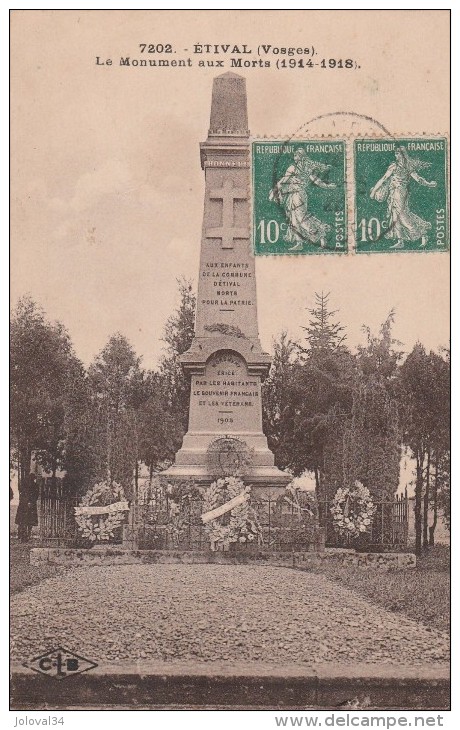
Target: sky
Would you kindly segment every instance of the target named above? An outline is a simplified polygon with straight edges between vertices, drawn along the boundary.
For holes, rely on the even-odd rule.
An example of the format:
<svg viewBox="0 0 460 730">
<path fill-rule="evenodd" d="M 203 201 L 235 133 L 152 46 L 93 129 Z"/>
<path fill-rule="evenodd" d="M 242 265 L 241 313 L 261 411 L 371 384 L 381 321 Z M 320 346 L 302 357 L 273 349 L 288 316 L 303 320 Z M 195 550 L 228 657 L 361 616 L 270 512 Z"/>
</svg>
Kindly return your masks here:
<svg viewBox="0 0 460 730">
<path fill-rule="evenodd" d="M 308 137 L 331 133 L 343 138 L 350 130 L 345 123 L 305 123 L 314 117 L 341 110 L 370 115 L 397 135 L 445 134 L 448 126 L 448 49 L 441 43 L 448 15 L 401 13 L 397 36 L 391 18 L 385 13 L 360 14 L 359 24 L 350 10 L 330 16 L 313 12 L 306 27 L 297 13 L 265 14 L 263 24 L 255 23 L 254 11 L 220 12 L 205 17 L 183 11 L 181 23 L 172 23 L 169 13 L 102 11 L 14 11 L 12 18 L 12 156 L 11 303 L 28 292 L 45 310 L 49 318 L 61 320 L 69 330 L 78 356 L 88 365 L 115 331 L 127 336 L 146 367 L 155 367 L 162 353 L 161 335 L 166 320 L 178 303 L 176 279 L 182 275 L 197 282 L 205 180 L 199 162 L 199 143 L 207 138 L 213 77 L 223 69 L 148 69 L 119 67 L 119 56 L 139 57 L 139 41 L 169 38 L 180 57 L 188 57 L 194 43 L 236 43 L 316 46 L 325 56 L 358 55 L 362 68 L 351 75 L 315 71 L 309 76 L 256 68 L 246 69 L 250 131 L 257 137 L 286 138 L 301 127 Z M 346 330 L 351 348 L 363 341 L 362 324 L 377 330 L 392 308 L 396 313 L 394 334 L 408 352 L 417 340 L 433 350 L 449 342 L 449 256 L 441 253 L 390 255 L 271 257 L 256 258 L 260 338 L 264 348 L 270 352 L 273 339 L 285 328 L 293 338 L 300 338 L 316 291 L 330 292 L 330 303 Z M 354 132 L 375 134 L 375 128 L 356 128 Z M 96 64 L 96 58 L 113 60 L 112 66 Z"/>
</svg>

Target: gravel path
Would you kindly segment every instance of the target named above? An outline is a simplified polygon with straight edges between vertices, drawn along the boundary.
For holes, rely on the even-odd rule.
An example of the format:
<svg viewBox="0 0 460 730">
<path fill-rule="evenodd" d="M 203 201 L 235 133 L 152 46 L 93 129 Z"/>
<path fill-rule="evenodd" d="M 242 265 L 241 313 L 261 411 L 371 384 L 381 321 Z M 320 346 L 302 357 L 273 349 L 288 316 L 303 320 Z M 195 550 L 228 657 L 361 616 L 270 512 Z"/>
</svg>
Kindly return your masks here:
<svg viewBox="0 0 460 730">
<path fill-rule="evenodd" d="M 75 569 L 26 589 L 11 599 L 12 660 L 23 661 L 60 644 L 99 663 L 126 662 L 140 660 L 199 663 L 218 661 L 254 662 L 267 664 L 370 663 L 419 666 L 448 661 L 449 638 L 446 633 L 429 629 L 411 619 L 374 606 L 358 595 L 321 575 L 276 567 L 213 565 L 129 565 Z"/>
</svg>

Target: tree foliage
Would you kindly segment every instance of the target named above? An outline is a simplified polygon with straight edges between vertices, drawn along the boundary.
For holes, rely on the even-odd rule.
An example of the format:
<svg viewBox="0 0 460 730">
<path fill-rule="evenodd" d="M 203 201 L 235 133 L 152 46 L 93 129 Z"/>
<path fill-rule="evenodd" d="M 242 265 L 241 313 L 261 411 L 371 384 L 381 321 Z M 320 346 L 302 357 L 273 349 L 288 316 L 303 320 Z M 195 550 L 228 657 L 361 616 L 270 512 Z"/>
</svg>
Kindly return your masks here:
<svg viewBox="0 0 460 730">
<path fill-rule="evenodd" d="M 293 468 L 292 451 L 292 439 L 293 433 L 292 424 L 295 407 L 292 395 L 293 387 L 298 369 L 296 344 L 288 338 L 287 332 L 282 332 L 278 340 L 273 341 L 274 354 L 269 375 L 265 380 L 262 385 L 263 429 L 267 437 L 269 447 L 275 455 L 275 463 L 280 468 Z"/>
<path fill-rule="evenodd" d="M 297 477 L 306 471 L 314 473 L 318 501 L 331 500 L 338 488 L 352 484 L 358 480 L 369 489 L 375 500 L 391 500 L 398 489 L 401 439 L 398 409 L 394 383 L 401 354 L 398 343 L 392 336 L 394 313 L 390 313 L 377 334 L 365 327 L 366 343 L 353 355 L 345 345 L 346 335 L 344 328 L 336 319 L 337 311 L 329 308 L 329 295 L 316 294 L 314 307 L 309 310 L 310 320 L 304 328 L 305 338 L 301 344 L 293 342 L 284 333 L 275 345 L 275 353 L 271 372 L 264 391 L 264 426 L 278 466 L 289 469 Z"/>
<path fill-rule="evenodd" d="M 367 325 L 362 327 L 366 337 L 366 344 L 357 346 L 357 357 L 361 371 L 364 376 L 369 375 L 376 376 L 386 381 L 390 381 L 395 377 L 398 365 L 402 357 L 403 353 L 399 348 L 402 343 L 392 337 L 392 327 L 394 323 L 395 315 L 394 310 L 391 310 L 385 321 L 381 324 L 378 334 L 374 334 Z"/>
<path fill-rule="evenodd" d="M 97 419 L 97 409 L 93 398 L 89 379 L 84 368 L 80 365 L 71 372 L 69 377 L 64 418 L 64 444 L 62 466 L 66 473 L 65 481 L 66 493 L 81 496 L 97 481 L 99 470 L 98 460 L 99 452 L 98 434 L 96 429 Z"/>
<path fill-rule="evenodd" d="M 307 471 L 314 475 L 318 502 L 330 501 L 338 488 L 360 481 L 378 501 L 392 499 L 398 487 L 401 446 L 410 452 L 415 462 L 415 516 L 417 552 L 433 543 L 439 513 L 450 526 L 450 352 L 429 352 L 418 342 L 404 361 L 400 343 L 393 338 L 394 311 L 390 313 L 376 334 L 364 326 L 366 341 L 353 354 L 346 346 L 346 332 L 329 303 L 329 294 L 316 294 L 302 342 L 294 342 L 284 331 L 274 343 L 274 355 L 269 375 L 263 384 L 263 428 L 277 465 L 298 477 Z M 12 317 L 10 354 L 11 376 L 11 439 L 15 464 L 19 462 L 20 482 L 27 478 L 32 456 L 53 475 L 58 468 L 64 469 L 67 492 L 80 495 L 96 482 L 106 478 L 120 482 L 129 498 L 136 490 L 139 462 L 148 465 L 151 477 L 171 463 L 188 425 L 190 384 L 179 359 L 193 341 L 196 299 L 190 281 L 180 280 L 178 306 L 167 321 L 164 332 L 166 351 L 157 371 L 146 371 L 128 340 L 121 333 L 114 334 L 87 370 L 76 357 L 70 338 L 62 324 L 48 321 L 42 309 L 28 297 L 20 299 Z M 429 506 L 433 517 L 429 525 Z"/>
<path fill-rule="evenodd" d="M 180 446 L 180 439 L 187 430 L 189 413 L 190 376 L 185 374 L 180 362 L 180 356 L 190 348 L 194 335 L 196 299 L 191 282 L 181 278 L 178 282 L 180 300 L 178 308 L 169 318 L 166 323 L 163 339 L 167 346 L 166 353 L 160 365 L 160 375 L 164 383 L 164 391 L 167 396 L 169 412 L 181 423 L 181 429 L 170 435 L 174 440 L 175 449 Z"/>
<path fill-rule="evenodd" d="M 308 345 L 307 351 L 319 355 L 323 354 L 328 357 L 343 345 L 346 338 L 345 329 L 342 325 L 333 319 L 339 310 L 329 310 L 329 301 L 330 293 L 325 294 L 322 291 L 321 294 L 315 293 L 315 306 L 307 310 L 310 315 L 310 320 L 308 325 L 302 328 L 306 333 L 305 338 Z M 305 349 L 300 348 L 305 352 Z"/>
<path fill-rule="evenodd" d="M 11 391 L 10 426 L 12 443 L 16 451 L 19 464 L 19 483 L 23 483 L 29 472 L 33 452 L 44 465 L 55 473 L 57 468 L 63 464 L 65 407 L 71 375 L 80 365 L 74 353 L 69 336 L 63 325 L 57 322 L 52 323 L 47 320 L 43 311 L 30 297 L 24 297 L 19 300 L 11 321 L 10 350 L 10 383 Z"/>
<path fill-rule="evenodd" d="M 422 547 L 427 548 L 429 543 L 428 510 L 431 490 L 435 490 L 437 499 L 440 467 L 450 456 L 449 426 L 450 418 L 450 364 L 448 358 L 433 352 L 428 353 L 421 344 L 417 343 L 400 368 L 398 378 L 398 390 L 400 399 L 403 429 L 403 442 L 409 449 L 416 463 L 415 496 L 416 553 L 421 554 Z"/>
<path fill-rule="evenodd" d="M 324 499 L 325 495 L 322 489 L 325 450 L 330 439 L 331 415 L 337 408 L 350 412 L 354 364 L 348 349 L 343 344 L 345 340 L 344 327 L 334 320 L 336 311 L 329 311 L 328 306 L 329 295 L 317 294 L 315 307 L 309 310 L 310 318 L 308 325 L 302 329 L 306 331 L 305 341 L 301 343 L 291 342 L 284 333 L 275 345 L 275 354 L 270 376 L 266 384 L 265 425 L 269 443 L 274 452 L 277 465 L 288 469 L 297 477 L 307 470 L 314 473 L 318 498 Z"/>
<path fill-rule="evenodd" d="M 173 461 L 175 452 L 183 433 L 182 426 L 182 420 L 170 411 L 170 398 L 166 388 L 165 380 L 159 373 L 149 372 L 146 379 L 146 387 L 147 397 L 139 410 L 139 459 L 147 465 L 150 471 L 150 480 L 153 474 L 165 468 Z"/>
<path fill-rule="evenodd" d="M 90 366 L 88 374 L 95 418 L 96 442 L 98 446 L 97 462 L 98 466 L 98 479 L 106 479 L 110 482 L 115 481 L 121 484 L 128 496 L 132 494 L 132 485 L 133 475 L 138 459 L 138 446 L 139 432 L 138 411 L 146 398 L 145 385 L 145 374 L 140 366 L 140 361 L 127 339 L 118 333 L 111 337 L 106 345 Z"/>
</svg>

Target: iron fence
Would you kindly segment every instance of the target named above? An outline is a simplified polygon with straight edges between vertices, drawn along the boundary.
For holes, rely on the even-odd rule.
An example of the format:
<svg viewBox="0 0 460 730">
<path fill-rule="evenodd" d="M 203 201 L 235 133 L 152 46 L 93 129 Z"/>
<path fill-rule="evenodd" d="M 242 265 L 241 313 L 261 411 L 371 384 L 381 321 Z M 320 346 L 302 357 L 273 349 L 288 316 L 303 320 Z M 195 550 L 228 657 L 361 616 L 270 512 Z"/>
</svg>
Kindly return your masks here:
<svg viewBox="0 0 460 730">
<path fill-rule="evenodd" d="M 406 549 L 408 542 L 409 510 L 409 501 L 406 493 L 397 496 L 392 500 L 374 501 L 375 513 L 370 526 L 358 539 L 337 531 L 330 509 L 333 501 L 322 501 L 318 503 L 319 515 L 319 521 L 326 530 L 326 546 L 335 547 L 358 547 L 364 549 L 389 549 L 393 550 Z M 354 508 L 354 502 L 350 502 L 350 511 Z"/>
<path fill-rule="evenodd" d="M 140 502 L 137 506 L 138 543 L 140 549 L 166 549 L 201 550 L 209 548 L 209 538 L 201 517 L 203 510 L 203 499 L 183 499 L 177 511 L 177 504 L 166 496 Z M 234 542 L 231 549 L 245 551 L 252 549 L 253 543 L 272 551 L 286 551 L 308 549 L 312 543 L 319 539 L 317 523 L 313 514 L 307 515 L 293 504 L 284 504 L 278 499 L 252 499 L 250 503 L 256 514 L 260 529 L 259 539 L 252 542 Z M 221 524 L 228 524 L 230 517 L 229 513 L 221 518 Z"/>
<path fill-rule="evenodd" d="M 392 500 L 375 502 L 376 510 L 370 529 L 358 539 L 339 533 L 336 529 L 330 509 L 332 502 L 322 500 L 314 507 L 302 506 L 282 497 L 277 499 L 251 499 L 251 506 L 255 510 L 260 527 L 258 544 L 271 551 L 285 551 L 306 550 L 325 541 L 327 547 L 357 547 L 363 549 L 403 549 L 407 547 L 408 535 L 408 495 L 401 495 Z M 142 499 L 132 504 L 129 519 L 129 528 L 135 528 L 138 549 L 158 549 L 203 550 L 209 548 L 209 538 L 202 520 L 203 500 L 198 498 L 182 497 L 179 504 L 163 493 L 154 497 Z M 77 499 L 42 492 L 39 502 L 39 534 L 42 545 L 57 546 L 89 546 L 81 536 L 75 521 L 74 508 L 77 504 Z M 254 543 L 239 543 L 232 544 L 232 550 L 249 550 Z M 109 543 L 122 543 L 122 532 L 121 527 Z M 222 524 L 228 524 L 230 517 L 229 513 L 221 518 Z"/>
<path fill-rule="evenodd" d="M 78 540 L 78 534 L 77 525 L 75 521 L 74 508 L 79 503 L 76 498 L 63 497 L 56 494 L 50 495 L 47 491 L 43 491 L 40 496 L 38 508 L 39 532 L 39 537 L 42 545 L 59 547 L 76 545 Z"/>
</svg>

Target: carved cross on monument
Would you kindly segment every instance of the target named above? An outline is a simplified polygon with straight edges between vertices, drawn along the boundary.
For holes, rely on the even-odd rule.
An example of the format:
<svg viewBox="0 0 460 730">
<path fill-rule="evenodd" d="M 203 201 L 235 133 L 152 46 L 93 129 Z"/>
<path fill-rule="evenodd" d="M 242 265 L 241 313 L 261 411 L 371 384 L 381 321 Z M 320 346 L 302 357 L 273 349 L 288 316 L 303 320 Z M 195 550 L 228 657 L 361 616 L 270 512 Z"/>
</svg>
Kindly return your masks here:
<svg viewBox="0 0 460 730">
<path fill-rule="evenodd" d="M 211 228 L 206 231 L 206 238 L 221 238 L 221 249 L 234 249 L 234 239 L 249 239 L 248 228 L 240 228 L 234 227 L 234 200 L 246 200 L 248 196 L 247 190 L 243 189 L 234 188 L 232 179 L 226 179 L 222 188 L 215 190 L 211 190 L 209 196 L 210 200 L 222 200 L 223 204 L 222 219 L 222 226 L 218 228 Z"/>
</svg>

